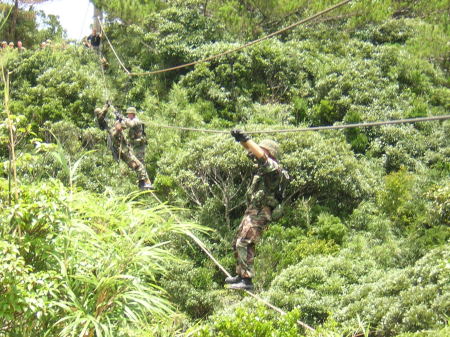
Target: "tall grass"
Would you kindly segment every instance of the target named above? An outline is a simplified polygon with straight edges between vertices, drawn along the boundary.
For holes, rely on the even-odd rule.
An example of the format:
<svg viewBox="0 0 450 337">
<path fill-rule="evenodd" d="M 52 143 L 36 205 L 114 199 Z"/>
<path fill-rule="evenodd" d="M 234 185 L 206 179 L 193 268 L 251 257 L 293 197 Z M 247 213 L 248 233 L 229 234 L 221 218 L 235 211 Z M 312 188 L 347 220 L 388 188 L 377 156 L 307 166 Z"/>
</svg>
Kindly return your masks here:
<svg viewBox="0 0 450 337">
<path fill-rule="evenodd" d="M 66 189 L 61 183 L 54 183 L 52 192 L 47 198 L 58 198 L 60 206 L 45 210 L 48 223 L 54 218 L 57 223 L 47 227 L 47 233 L 40 232 L 41 237 L 35 238 L 36 232 L 30 231 L 14 232 L 14 236 L 6 236 L 1 240 L 9 240 L 19 244 L 28 244 L 44 236 L 52 243 L 40 254 L 51 257 L 46 264 L 33 265 L 32 260 L 26 274 L 20 276 L 24 284 L 28 278 L 42 282 L 36 289 L 32 286 L 22 294 L 23 298 L 13 300 L 24 304 L 19 309 L 10 306 L 9 317 L 20 317 L 7 322 L 7 334 L 25 336 L 94 336 L 99 337 L 124 335 L 154 326 L 159 327 L 175 310 L 167 299 L 165 291 L 158 284 L 158 280 L 166 271 L 168 266 L 179 262 L 169 249 L 169 237 L 188 234 L 192 231 L 204 229 L 194 224 L 177 222 L 172 215 L 178 211 L 164 205 L 154 204 L 148 195 L 137 193 L 128 196 L 102 195 Z M 23 185 L 17 206 L 22 210 L 20 222 L 39 218 L 44 210 L 27 206 L 43 195 L 40 190 L 50 186 L 38 183 L 31 187 Z M 46 296 L 37 309 L 33 302 L 41 288 L 46 288 Z M 0 218 L 7 219 L 14 211 L 11 206 L 0 211 Z M 0 296 L 0 305 L 8 306 L 8 300 Z M 15 285 L 2 284 L 2 290 Z M 1 226 L 9 226 L 7 222 L 0 221 Z M 52 277 L 42 277 L 43 273 Z M 11 227 L 15 221 L 10 221 Z"/>
</svg>

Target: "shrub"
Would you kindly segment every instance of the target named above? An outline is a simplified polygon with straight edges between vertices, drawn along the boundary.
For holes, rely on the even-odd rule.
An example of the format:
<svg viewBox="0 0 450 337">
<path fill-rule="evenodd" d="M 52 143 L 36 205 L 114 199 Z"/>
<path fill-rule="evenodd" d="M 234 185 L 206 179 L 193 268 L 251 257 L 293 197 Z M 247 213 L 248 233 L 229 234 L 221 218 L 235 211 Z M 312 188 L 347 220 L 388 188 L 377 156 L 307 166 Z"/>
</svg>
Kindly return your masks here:
<svg viewBox="0 0 450 337">
<path fill-rule="evenodd" d="M 231 139 L 220 136 L 210 136 L 199 138 L 187 143 L 184 147 L 175 152 L 166 152 L 158 164 L 160 168 L 160 174 L 173 177 L 177 183 L 185 203 L 205 209 L 205 224 L 225 230 L 223 223 L 227 224 L 229 229 L 236 209 L 243 206 L 245 200 L 243 196 L 246 190 L 250 174 L 249 169 L 251 162 L 245 158 L 245 152 L 238 148 Z"/>
<path fill-rule="evenodd" d="M 337 244 L 342 244 L 344 238 L 348 232 L 347 228 L 341 221 L 338 217 L 329 214 L 323 213 L 318 216 L 316 224 L 312 226 L 312 232 L 315 234 L 321 239 L 334 241 Z"/>
<path fill-rule="evenodd" d="M 20 253 L 26 264 L 30 265 L 37 270 L 47 269 L 49 265 L 55 264 L 54 251 L 54 243 L 58 235 L 68 218 L 68 213 L 66 201 L 62 186 L 58 181 L 48 181 L 32 188 L 24 187 L 19 190 L 19 200 L 16 201 L 15 205 L 2 209 L 0 220 L 0 231 L 3 237 L 7 237 L 12 242 L 16 242 L 20 250 Z"/>
<path fill-rule="evenodd" d="M 254 310 L 247 310 L 243 308 L 238 308 L 232 315 L 219 315 L 214 317 L 212 322 L 202 327 L 197 331 L 193 333 L 193 336 L 204 337 L 227 337 L 225 336 L 242 337 L 299 337 L 300 329 L 296 322 L 299 316 L 299 312 L 295 310 L 289 313 L 285 316 L 274 318 L 268 310 L 264 307 L 259 306 Z"/>
<path fill-rule="evenodd" d="M 250 49 L 245 49 L 239 53 L 235 53 L 225 56 L 226 60 L 222 58 L 198 65 L 193 71 L 187 74 L 181 79 L 180 84 L 187 89 L 191 100 L 205 99 L 214 103 L 220 112 L 220 117 L 230 120 L 239 121 L 246 117 L 240 113 L 241 107 L 246 107 L 250 101 L 257 102 L 261 104 L 272 103 L 287 103 L 294 93 L 298 93 L 301 86 L 307 86 L 307 82 L 308 71 L 302 61 L 310 60 L 311 56 L 307 52 L 301 53 L 296 43 L 284 44 L 273 40 L 271 44 L 259 44 Z M 219 42 L 212 45 L 206 45 L 198 50 L 197 55 L 201 58 L 216 54 L 236 47 L 236 44 Z M 228 116 L 226 112 L 232 112 Z"/>
<path fill-rule="evenodd" d="M 412 333 L 417 331 L 431 329 L 441 330 L 446 324 L 449 304 L 448 299 L 449 270 L 446 264 L 449 256 L 449 248 L 444 246 L 431 251 L 414 265 L 403 270 L 394 269 L 386 273 L 379 280 L 369 283 L 364 283 L 350 287 L 350 292 L 342 297 L 342 309 L 338 311 L 339 320 L 354 321 L 357 314 L 379 334 L 385 336 L 395 336 L 401 333 L 408 332 Z"/>
<path fill-rule="evenodd" d="M 414 182 L 414 176 L 407 172 L 404 168 L 397 172 L 394 172 L 385 177 L 385 189 L 381 190 L 378 196 L 378 200 L 382 209 L 395 221 L 397 218 L 401 223 L 402 217 L 408 216 L 404 215 L 406 206 L 413 198 L 412 192 L 413 193 L 412 189 Z"/>
<path fill-rule="evenodd" d="M 437 184 L 431 188 L 427 195 L 431 200 L 432 204 L 431 211 L 432 214 L 436 220 L 436 224 L 450 225 L 450 182 L 448 179 L 441 182 L 441 184 Z"/>
<path fill-rule="evenodd" d="M 0 240 L 0 251 L 2 254 L 2 260 L 0 264 L 0 324 L 1 322 L 0 334 L 5 335 L 15 334 L 24 336 L 27 335 L 32 335 L 43 328 L 42 323 L 43 318 L 52 310 L 52 301 L 55 295 L 59 294 L 59 288 L 62 277 L 55 272 L 50 270 L 42 271 L 37 271 L 30 265 L 26 263 L 23 257 L 23 247 L 20 243 L 16 245 L 8 240 Z"/>
<path fill-rule="evenodd" d="M 102 92 L 103 85 L 101 78 L 99 66 L 96 56 L 88 51 L 72 47 L 65 49 L 59 49 L 55 47 L 37 51 L 15 59 L 6 66 L 16 71 L 11 84 L 11 111 L 15 114 L 23 114 L 34 127 L 35 131 L 47 121 L 57 122 L 63 119 L 71 121 L 80 126 L 91 123 L 93 119 L 93 110 L 98 101 L 103 101 Z"/>
<path fill-rule="evenodd" d="M 359 258 L 358 260 L 345 258 L 344 252 L 337 256 L 310 256 L 304 259 L 299 263 L 292 265 L 285 269 L 274 279 L 268 292 L 270 302 L 287 310 L 291 310 L 297 308 L 302 311 L 302 316 L 308 324 L 313 325 L 325 322 L 333 310 L 329 309 L 338 307 L 341 296 L 345 293 L 348 286 L 352 284 L 359 283 L 360 278 L 369 273 L 370 273 L 376 263 L 370 259 Z"/>
<path fill-rule="evenodd" d="M 97 195 L 85 192 L 67 191 L 59 182 L 51 181 L 30 186 L 22 185 L 17 204 L 1 208 L 0 220 L 2 235 L 0 248 L 6 257 L 0 267 L 1 284 L 0 289 L 0 308 L 2 324 L 1 332 L 10 335 L 41 335 L 45 334 L 67 336 L 78 333 L 101 331 L 109 337 L 116 331 L 135 329 L 166 317 L 172 308 L 155 280 L 163 274 L 167 265 L 176 263 L 177 259 L 163 245 L 161 238 L 168 235 L 178 235 L 200 228 L 191 224 L 179 224 L 166 219 L 173 214 L 167 208 L 133 200 L 137 196 L 119 197 Z M 5 202 L 1 193 L 1 204 Z"/>
<path fill-rule="evenodd" d="M 337 252 L 338 248 L 334 242 L 305 236 L 305 230 L 301 228 L 295 227 L 286 228 L 276 225 L 270 225 L 268 230 L 264 232 L 261 242 L 257 245 L 257 256 L 255 260 L 255 268 L 256 272 L 255 283 L 258 288 L 263 289 L 268 287 L 274 278 L 286 268 L 292 265 L 296 265 L 304 259 L 312 256 L 332 254 Z"/>
<path fill-rule="evenodd" d="M 350 211 L 364 198 L 368 197 L 370 187 L 373 182 L 374 177 L 372 172 L 367 171 L 367 167 L 357 160 L 345 140 L 338 136 L 327 136 L 316 133 L 299 133 L 279 138 L 284 154 L 282 162 L 291 175 L 290 193 L 299 194 L 306 198 L 311 197 L 319 201 L 320 205 L 330 208 L 332 213 L 343 214 Z"/>
<path fill-rule="evenodd" d="M 226 291 L 214 281 L 213 277 L 215 272 L 214 267 L 195 267 L 193 263 L 187 261 L 170 268 L 169 272 L 160 280 L 161 286 L 166 290 L 169 295 L 169 299 L 172 303 L 176 304 L 179 309 L 188 314 L 191 318 L 195 319 L 204 318 L 212 314 L 214 310 L 219 310 L 218 306 Z"/>
<path fill-rule="evenodd" d="M 387 21 L 380 25 L 376 26 L 371 29 L 370 38 L 373 42 L 378 44 L 389 43 L 404 43 L 413 36 L 414 30 L 412 22 L 404 19 L 397 20 L 393 19 Z"/>
</svg>

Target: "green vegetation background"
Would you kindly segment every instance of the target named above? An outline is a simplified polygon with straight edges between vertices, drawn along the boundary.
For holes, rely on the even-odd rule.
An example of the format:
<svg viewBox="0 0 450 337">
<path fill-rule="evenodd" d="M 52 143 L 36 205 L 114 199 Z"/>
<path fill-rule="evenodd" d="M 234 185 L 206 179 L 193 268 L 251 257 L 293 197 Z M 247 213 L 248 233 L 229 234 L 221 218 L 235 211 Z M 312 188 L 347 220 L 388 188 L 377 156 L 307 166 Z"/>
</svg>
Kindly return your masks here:
<svg viewBox="0 0 450 337">
<path fill-rule="evenodd" d="M 234 127 L 257 130 L 352 123 L 450 114 L 450 48 L 449 5 L 447 1 L 384 1 L 356 0 L 327 16 L 236 53 L 187 68 L 158 75 L 129 77 L 124 73 L 105 41 L 102 50 L 109 64 L 103 72 L 94 52 L 65 41 L 56 18 L 46 18 L 46 26 L 38 31 L 35 14 L 23 5 L 13 30 L 7 19 L 1 33 L 26 35 L 27 52 L 3 51 L 0 56 L 3 74 L 9 73 L 10 89 L 1 81 L 3 95 L 0 131 L 0 336 L 228 336 L 232 337 L 351 336 L 403 337 L 448 336 L 450 307 L 450 121 L 432 122 L 335 131 L 274 134 L 284 153 L 281 161 L 292 177 L 283 216 L 271 224 L 257 247 L 255 292 L 288 313 L 284 317 L 243 294 L 223 289 L 223 275 L 187 236 L 193 231 L 231 273 L 235 267 L 230 244 L 243 211 L 252 165 L 230 136 L 161 129 L 154 124 L 161 124 L 229 130 Z M 106 32 L 128 69 L 133 72 L 152 71 L 201 59 L 236 47 L 316 13 L 338 1 L 236 0 L 95 1 L 107 13 Z M 150 195 L 137 193 L 134 174 L 123 164 L 116 164 L 105 145 L 105 135 L 96 127 L 92 112 L 109 98 L 118 109 L 136 106 L 147 126 L 148 141 L 146 164 L 163 205 Z M 11 183 L 8 111 L 13 128 L 18 181 Z M 297 325 L 297 319 L 314 327 L 316 332 L 305 331 Z M 51 46 L 41 50 L 36 45 L 43 39 L 52 38 Z M 4 19 L 10 7 L 4 4 L 0 7 Z"/>
</svg>

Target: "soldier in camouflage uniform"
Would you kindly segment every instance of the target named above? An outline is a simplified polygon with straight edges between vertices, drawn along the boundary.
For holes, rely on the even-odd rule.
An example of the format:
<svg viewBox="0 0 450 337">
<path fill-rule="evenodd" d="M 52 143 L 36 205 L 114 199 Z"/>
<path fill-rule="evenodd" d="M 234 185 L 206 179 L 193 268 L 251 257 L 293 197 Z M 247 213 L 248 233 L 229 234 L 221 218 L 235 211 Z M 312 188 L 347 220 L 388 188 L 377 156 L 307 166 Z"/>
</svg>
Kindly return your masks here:
<svg viewBox="0 0 450 337">
<path fill-rule="evenodd" d="M 107 115 L 110 106 L 107 102 L 103 108 L 95 108 L 95 113 L 99 127 L 103 130 L 108 130 L 108 144 L 110 147 L 116 160 L 122 160 L 131 168 L 136 172 L 139 181 L 138 185 L 140 189 L 147 190 L 152 190 L 153 187 L 144 166 L 136 157 L 123 131 L 127 128 L 123 118 L 120 114 L 116 114 L 117 120 L 111 120 Z"/>
<path fill-rule="evenodd" d="M 125 126 L 128 130 L 128 137 L 127 137 L 135 155 L 140 162 L 145 165 L 145 151 L 147 143 L 145 132 L 144 125 L 139 119 L 136 115 L 136 109 L 133 107 L 129 107 L 126 112 L 128 117 L 124 121 Z"/>
<path fill-rule="evenodd" d="M 255 255 L 255 244 L 260 238 L 263 231 L 272 218 L 272 211 L 278 206 L 279 202 L 276 197 L 276 192 L 279 188 L 284 172 L 277 160 L 279 149 L 278 144 L 271 140 L 263 140 L 259 145 L 251 140 L 249 136 L 239 130 L 232 130 L 231 134 L 249 153 L 249 157 L 256 161 L 257 171 L 253 178 L 251 186 L 248 192 L 248 199 L 247 208 L 239 227 L 233 243 L 233 248 L 237 262 L 236 271 L 237 275 L 233 277 L 227 277 L 225 281 L 231 289 L 238 289 L 253 290 L 252 278 L 254 275 L 253 263 Z"/>
</svg>

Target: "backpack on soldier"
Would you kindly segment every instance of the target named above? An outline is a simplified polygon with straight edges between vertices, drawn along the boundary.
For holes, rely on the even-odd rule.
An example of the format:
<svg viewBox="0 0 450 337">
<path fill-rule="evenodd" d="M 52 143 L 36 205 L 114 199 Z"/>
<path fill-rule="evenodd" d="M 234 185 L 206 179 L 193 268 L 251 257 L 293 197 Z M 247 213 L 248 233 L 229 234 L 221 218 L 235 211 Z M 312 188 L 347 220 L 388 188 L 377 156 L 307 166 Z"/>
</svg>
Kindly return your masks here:
<svg viewBox="0 0 450 337">
<path fill-rule="evenodd" d="M 282 168 L 280 168 L 280 175 L 281 177 L 279 186 L 276 192 L 275 191 L 275 196 L 278 201 L 280 204 L 285 200 L 288 187 L 290 183 L 290 177 L 288 171 Z"/>
<path fill-rule="evenodd" d="M 279 203 L 272 211 L 272 220 L 275 221 L 279 220 L 283 215 L 284 211 L 285 200 L 286 202 L 287 200 L 287 193 L 288 187 L 290 183 L 290 178 L 288 173 L 287 170 L 280 168 L 281 177 L 279 185 L 277 190 L 275 193 L 275 197 Z"/>
</svg>

